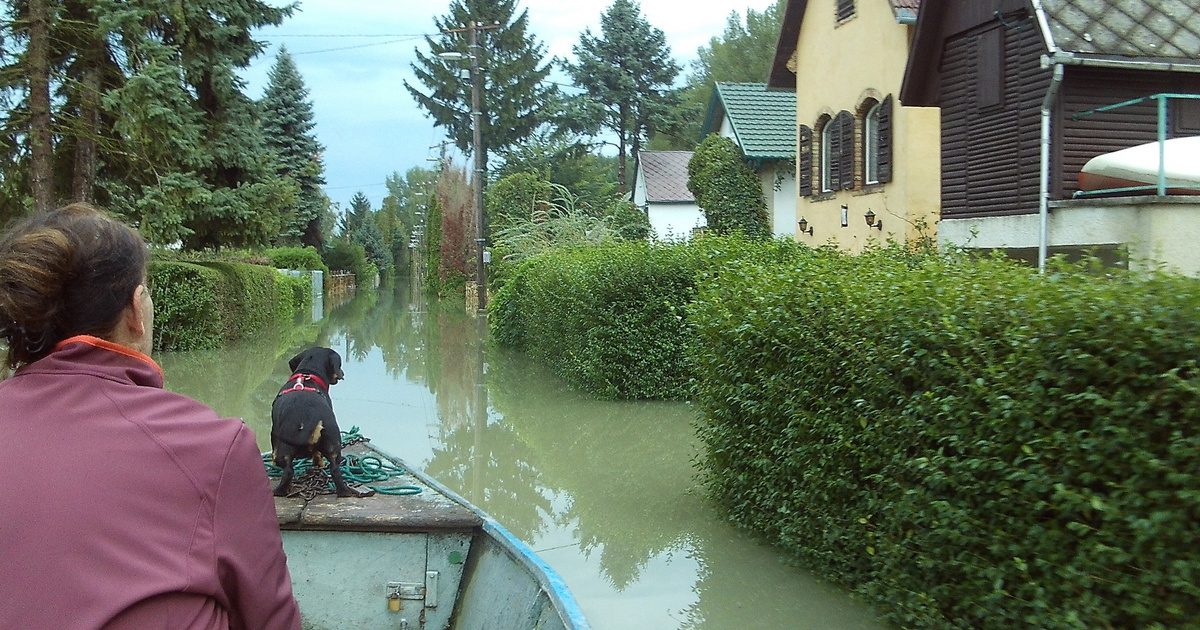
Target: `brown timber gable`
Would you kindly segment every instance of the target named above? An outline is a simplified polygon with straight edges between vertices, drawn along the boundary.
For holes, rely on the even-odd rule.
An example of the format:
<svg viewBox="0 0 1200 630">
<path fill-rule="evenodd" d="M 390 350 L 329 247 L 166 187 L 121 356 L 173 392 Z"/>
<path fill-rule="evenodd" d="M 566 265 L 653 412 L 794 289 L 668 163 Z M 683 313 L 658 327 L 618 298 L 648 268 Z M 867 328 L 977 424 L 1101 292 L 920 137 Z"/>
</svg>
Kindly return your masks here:
<svg viewBox="0 0 1200 630">
<path fill-rule="evenodd" d="M 1039 32 L 1023 21 L 1011 28 L 988 23 L 945 40 L 939 75 L 942 116 L 942 215 L 947 218 L 1024 213 L 1036 210 L 1039 178 L 1040 130 L 1039 114 L 1042 100 L 1049 83 L 1049 73 L 1040 68 L 1040 57 L 1045 51 Z M 998 76 L 980 77 L 978 70 L 987 67 L 1003 72 Z M 997 66 L 991 56 L 996 53 L 997 40 L 1006 62 Z M 981 81 L 991 82 L 992 88 L 981 89 Z"/>
</svg>

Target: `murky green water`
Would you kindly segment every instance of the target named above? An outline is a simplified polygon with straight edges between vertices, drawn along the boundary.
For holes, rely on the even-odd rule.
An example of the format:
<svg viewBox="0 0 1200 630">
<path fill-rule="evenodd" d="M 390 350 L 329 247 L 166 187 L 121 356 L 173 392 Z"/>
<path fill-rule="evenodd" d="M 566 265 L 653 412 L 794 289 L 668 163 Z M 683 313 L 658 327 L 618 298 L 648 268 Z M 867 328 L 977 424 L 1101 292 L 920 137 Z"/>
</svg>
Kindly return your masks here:
<svg viewBox="0 0 1200 630">
<path fill-rule="evenodd" d="M 772 549 L 722 521 L 702 495 L 690 464 L 696 455 L 692 410 L 682 403 L 622 403 L 595 401 L 570 391 L 546 371 L 516 355 L 484 346 L 478 321 L 462 313 L 425 304 L 403 288 L 364 294 L 332 308 L 316 323 L 214 352 L 158 354 L 169 388 L 207 402 L 224 415 L 241 416 L 256 430 L 262 450 L 269 450 L 270 404 L 289 372 L 286 361 L 299 350 L 312 344 L 329 345 L 342 354 L 346 379 L 331 390 L 341 429 L 357 426 L 379 449 L 431 474 L 491 514 L 534 549 L 565 579 L 595 629 L 760 628 L 883 629 L 864 603 L 788 564 Z"/>
</svg>

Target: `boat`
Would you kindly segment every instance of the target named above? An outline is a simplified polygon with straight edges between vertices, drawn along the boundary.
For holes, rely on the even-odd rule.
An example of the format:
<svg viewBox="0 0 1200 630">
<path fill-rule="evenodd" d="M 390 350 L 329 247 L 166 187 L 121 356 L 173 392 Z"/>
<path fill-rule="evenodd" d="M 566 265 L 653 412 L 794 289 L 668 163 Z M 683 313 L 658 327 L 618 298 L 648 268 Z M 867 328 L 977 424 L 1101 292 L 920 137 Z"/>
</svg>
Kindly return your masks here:
<svg viewBox="0 0 1200 630">
<path fill-rule="evenodd" d="M 564 582 L 545 561 L 486 513 L 429 476 L 376 449 L 365 440 L 343 447 L 343 455 L 350 461 L 371 462 L 372 468 L 395 471 L 374 496 L 363 498 L 338 498 L 330 494 L 274 498 L 294 591 L 305 630 L 365 628 L 392 628 L 406 630 L 510 629 L 581 630 L 590 627 Z"/>
<path fill-rule="evenodd" d="M 1160 147 L 1157 141 L 1095 156 L 1089 160 L 1081 170 L 1078 180 L 1080 190 L 1089 195 L 1109 193 L 1156 192 L 1159 182 Z M 1200 195 L 1200 137 L 1180 137 L 1165 140 L 1162 145 L 1166 193 L 1173 194 Z"/>
</svg>

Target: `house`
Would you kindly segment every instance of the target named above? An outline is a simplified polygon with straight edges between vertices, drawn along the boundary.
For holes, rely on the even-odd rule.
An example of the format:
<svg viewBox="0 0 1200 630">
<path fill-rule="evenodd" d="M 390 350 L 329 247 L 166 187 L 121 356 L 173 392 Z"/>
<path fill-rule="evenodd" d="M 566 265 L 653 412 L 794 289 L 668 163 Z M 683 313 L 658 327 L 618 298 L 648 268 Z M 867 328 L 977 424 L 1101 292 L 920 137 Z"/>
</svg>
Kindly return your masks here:
<svg viewBox="0 0 1200 630">
<path fill-rule="evenodd" d="M 1147 195 L 1075 198 L 1080 170 L 1094 156 L 1157 140 L 1160 102 L 1165 110 L 1161 119 L 1166 137 L 1200 134 L 1200 101 L 1166 97 L 1142 99 L 1161 94 L 1200 93 L 1200 5 L 1190 0 L 997 0 L 979 1 L 923 0 L 900 98 L 904 105 L 941 107 L 941 219 L 938 232 L 942 244 L 1005 250 L 1016 256 L 1043 264 L 1047 254 L 1092 251 L 1113 262 L 1135 267 L 1161 264 L 1189 274 L 1200 274 L 1198 205 L 1195 197 Z M 1135 103 L 1108 109 L 1127 100 Z"/>
<path fill-rule="evenodd" d="M 901 106 L 897 103 L 919 4 L 918 0 L 788 0 L 767 87 L 795 91 L 798 154 L 796 168 L 798 240 L 814 245 L 832 242 L 845 251 L 858 252 L 872 242 L 933 237 L 939 209 L 939 114 L 937 108 Z"/>
<path fill-rule="evenodd" d="M 693 154 L 689 151 L 638 151 L 633 194 L 633 204 L 645 211 L 657 240 L 687 240 L 695 230 L 702 229 L 706 224 L 705 218 L 688 187 L 688 164 Z"/>
<path fill-rule="evenodd" d="M 713 132 L 728 138 L 740 147 L 749 166 L 759 175 L 774 235 L 792 238 L 796 231 L 795 153 L 796 149 L 796 96 L 794 90 L 768 90 L 766 84 L 717 82 L 714 87 L 702 133 L 702 138 Z"/>
</svg>

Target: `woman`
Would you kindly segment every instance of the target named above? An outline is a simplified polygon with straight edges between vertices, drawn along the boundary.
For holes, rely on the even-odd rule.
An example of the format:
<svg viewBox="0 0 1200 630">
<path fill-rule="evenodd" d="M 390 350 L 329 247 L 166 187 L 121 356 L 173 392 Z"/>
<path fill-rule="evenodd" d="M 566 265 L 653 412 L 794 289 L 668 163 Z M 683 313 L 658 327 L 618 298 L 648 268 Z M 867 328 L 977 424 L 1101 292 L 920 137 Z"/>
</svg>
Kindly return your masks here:
<svg viewBox="0 0 1200 630">
<path fill-rule="evenodd" d="M 0 434 L 6 447 L 0 470 L 0 628 L 232 628 L 267 629 L 300 627 L 268 480 L 252 432 L 239 420 L 219 418 L 210 407 L 163 389 L 162 371 L 150 357 L 155 309 L 146 285 L 147 253 L 138 233 L 88 205 L 75 204 L 23 220 L 0 239 L 0 337 L 7 341 L 12 376 L 0 384 Z"/>
</svg>

